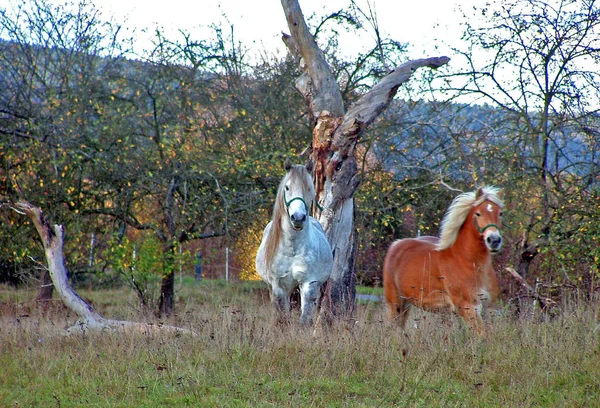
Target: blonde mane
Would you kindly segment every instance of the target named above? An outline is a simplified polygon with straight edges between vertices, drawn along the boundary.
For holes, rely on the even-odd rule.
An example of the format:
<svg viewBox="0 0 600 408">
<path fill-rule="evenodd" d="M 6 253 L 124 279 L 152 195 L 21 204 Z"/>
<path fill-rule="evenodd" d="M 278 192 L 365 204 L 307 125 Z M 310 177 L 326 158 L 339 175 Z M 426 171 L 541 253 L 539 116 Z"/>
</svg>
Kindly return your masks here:
<svg viewBox="0 0 600 408">
<path fill-rule="evenodd" d="M 455 242 L 458 236 L 459 231 L 470 211 L 472 207 L 477 206 L 488 200 L 502 208 L 503 203 L 499 195 L 501 189 L 491 186 L 487 187 L 483 187 L 481 196 L 476 197 L 476 191 L 463 193 L 459 195 L 454 199 L 446 213 L 441 223 L 440 232 L 440 239 L 436 246 L 437 251 L 443 250 L 452 246 Z"/>
<path fill-rule="evenodd" d="M 306 204 L 310 206 L 315 197 L 315 190 L 311 175 L 304 165 L 294 165 L 287 172 L 285 176 L 280 183 L 275 202 L 271 222 L 271 227 L 265 243 L 265 260 L 267 268 L 270 268 L 271 263 L 276 252 L 281 238 L 282 231 L 281 218 L 287 215 L 284 199 L 284 189 L 287 182 L 290 178 L 296 182 L 300 183 L 302 192 L 302 196 Z"/>
</svg>

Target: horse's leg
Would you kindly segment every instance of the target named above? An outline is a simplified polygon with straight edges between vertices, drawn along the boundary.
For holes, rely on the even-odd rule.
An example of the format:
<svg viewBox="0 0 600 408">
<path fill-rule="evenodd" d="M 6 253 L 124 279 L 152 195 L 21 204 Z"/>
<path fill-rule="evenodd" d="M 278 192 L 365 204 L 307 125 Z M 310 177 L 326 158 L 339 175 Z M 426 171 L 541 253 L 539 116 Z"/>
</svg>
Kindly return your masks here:
<svg viewBox="0 0 600 408">
<path fill-rule="evenodd" d="M 384 283 L 384 291 L 390 322 L 403 328 L 405 327 L 406 322 L 410 305 L 400 294 L 394 282 L 393 281 Z"/>
<path fill-rule="evenodd" d="M 400 327 L 401 328 L 405 328 L 406 323 L 408 316 L 410 305 L 411 304 L 404 299 L 399 296 L 395 301 L 387 303 L 388 311 L 391 323 Z"/>
<path fill-rule="evenodd" d="M 478 336 L 485 336 L 485 329 L 483 321 L 481 317 L 481 305 L 476 305 L 472 303 L 464 301 L 466 302 L 462 302 L 460 306 L 457 306 L 457 312 L 465 321 Z"/>
<path fill-rule="evenodd" d="M 284 324 L 288 322 L 291 308 L 290 305 L 290 298 L 288 293 L 280 287 L 274 285 L 272 289 L 271 296 L 271 302 L 275 307 L 277 314 L 277 324 Z"/>
<path fill-rule="evenodd" d="M 303 325 L 312 325 L 313 321 L 313 317 L 314 309 L 320 294 L 320 290 L 321 284 L 316 281 L 311 282 L 304 282 L 300 285 L 301 305 L 301 310 L 300 323 Z"/>
</svg>

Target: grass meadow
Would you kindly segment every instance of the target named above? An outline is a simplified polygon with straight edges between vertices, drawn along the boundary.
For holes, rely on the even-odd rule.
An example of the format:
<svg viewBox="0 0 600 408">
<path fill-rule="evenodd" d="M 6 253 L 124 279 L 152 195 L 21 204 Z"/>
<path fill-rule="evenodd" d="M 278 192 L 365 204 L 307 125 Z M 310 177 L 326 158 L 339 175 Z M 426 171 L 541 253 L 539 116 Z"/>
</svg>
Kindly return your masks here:
<svg viewBox="0 0 600 408">
<path fill-rule="evenodd" d="M 317 334 L 298 326 L 274 327 L 266 286 L 259 282 L 229 283 L 207 280 L 197 283 L 189 280 L 179 289 L 175 317 L 167 323 L 192 329 L 198 336 L 113 334 L 65 337 L 63 331 L 77 319 L 58 301 L 46 316 L 34 307 L 35 290 L 18 290 L 0 286 L 0 407 L 164 407 L 171 406 L 226 407 L 385 407 L 408 406 L 446 407 L 587 407 L 600 405 L 600 329 L 598 325 L 599 304 L 568 299 L 553 317 L 541 315 L 516 318 L 500 305 L 500 312 L 487 317 L 488 333 L 486 338 L 475 338 L 457 317 L 411 312 L 410 325 L 404 332 L 386 323 L 384 304 L 374 302 L 359 302 L 354 319 Z M 136 297 L 129 289 L 96 291 L 78 290 L 104 317 L 140 321 L 153 321 L 152 315 L 138 308 Z"/>
</svg>

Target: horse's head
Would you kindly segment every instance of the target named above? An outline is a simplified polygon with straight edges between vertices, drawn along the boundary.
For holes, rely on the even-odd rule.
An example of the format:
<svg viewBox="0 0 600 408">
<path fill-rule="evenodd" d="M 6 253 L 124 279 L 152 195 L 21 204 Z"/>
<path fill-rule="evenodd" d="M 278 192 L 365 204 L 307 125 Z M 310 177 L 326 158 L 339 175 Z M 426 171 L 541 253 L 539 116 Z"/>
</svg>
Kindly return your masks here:
<svg viewBox="0 0 600 408">
<path fill-rule="evenodd" d="M 311 175 L 304 165 L 296 165 L 292 166 L 290 162 L 286 161 L 285 165 L 286 175 L 282 181 L 280 188 L 280 192 L 289 219 L 292 226 L 295 230 L 302 230 L 309 217 L 310 206 L 315 197 L 315 190 Z"/>
<path fill-rule="evenodd" d="M 476 229 L 479 233 L 490 252 L 495 253 L 501 249 L 502 243 L 501 228 L 502 230 L 502 203 L 501 198 L 502 192 L 498 190 L 489 191 L 485 189 L 479 188 L 476 193 L 475 202 L 471 211 L 471 215 Z"/>
</svg>

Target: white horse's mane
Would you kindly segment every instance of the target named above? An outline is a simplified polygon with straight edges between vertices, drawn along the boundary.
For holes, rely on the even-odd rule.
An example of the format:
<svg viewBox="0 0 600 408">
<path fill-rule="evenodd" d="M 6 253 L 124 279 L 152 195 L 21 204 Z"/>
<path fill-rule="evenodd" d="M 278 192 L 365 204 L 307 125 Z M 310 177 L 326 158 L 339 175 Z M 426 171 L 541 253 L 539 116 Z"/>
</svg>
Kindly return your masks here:
<svg viewBox="0 0 600 408">
<path fill-rule="evenodd" d="M 286 213 L 286 208 L 284 200 L 284 191 L 287 180 L 291 179 L 298 183 L 301 187 L 303 198 L 308 205 L 314 200 L 315 194 L 315 188 L 310 174 L 304 165 L 294 165 L 289 169 L 279 185 L 272 216 L 271 229 L 267 238 L 265 256 L 266 263 L 269 267 L 279 244 L 282 232 L 280 220 Z"/>
<path fill-rule="evenodd" d="M 478 197 L 475 191 L 462 193 L 455 198 L 448 209 L 441 223 L 440 232 L 440 239 L 436 246 L 436 250 L 443 250 L 452 246 L 455 242 L 458 236 L 459 231 L 470 211 L 473 206 L 477 206 L 488 200 L 502 208 L 503 204 L 499 194 L 500 188 L 489 186 L 482 188 L 482 194 Z"/>
</svg>

